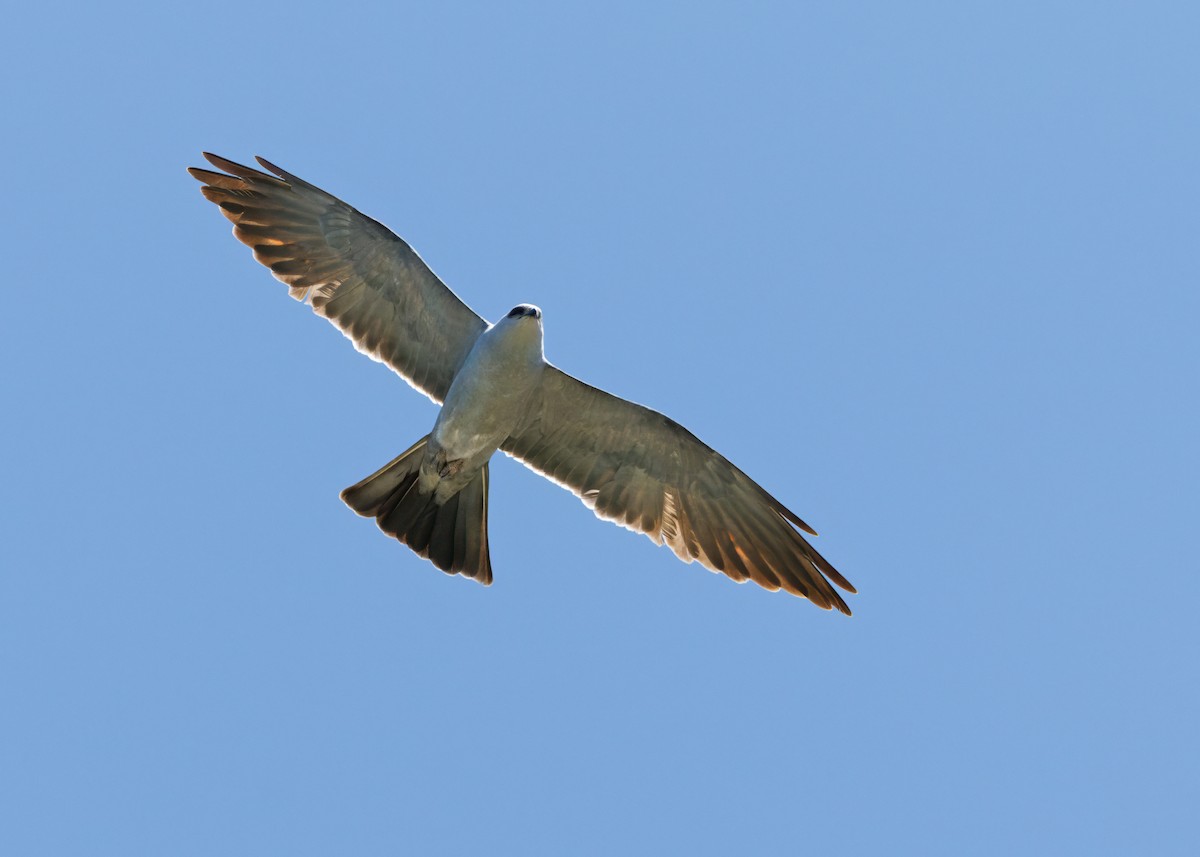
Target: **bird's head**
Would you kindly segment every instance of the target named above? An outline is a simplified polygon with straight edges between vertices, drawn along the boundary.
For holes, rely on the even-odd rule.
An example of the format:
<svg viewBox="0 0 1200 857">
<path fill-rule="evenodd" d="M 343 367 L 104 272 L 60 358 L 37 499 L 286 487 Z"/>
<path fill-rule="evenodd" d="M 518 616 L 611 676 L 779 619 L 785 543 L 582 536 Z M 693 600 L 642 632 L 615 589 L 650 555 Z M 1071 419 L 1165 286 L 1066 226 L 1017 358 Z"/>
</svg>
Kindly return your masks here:
<svg viewBox="0 0 1200 857">
<path fill-rule="evenodd" d="M 523 348 L 536 355 L 537 360 L 542 360 L 543 337 L 542 328 L 542 314 L 539 308 L 530 304 L 521 304 L 516 306 L 503 318 L 493 326 L 494 332 L 500 336 L 501 340 L 516 343 L 523 343 Z"/>
<path fill-rule="evenodd" d="M 515 307 L 507 314 L 506 319 L 519 320 L 527 318 L 531 318 L 540 322 L 542 314 L 540 308 L 531 304 L 520 304 Z"/>
</svg>

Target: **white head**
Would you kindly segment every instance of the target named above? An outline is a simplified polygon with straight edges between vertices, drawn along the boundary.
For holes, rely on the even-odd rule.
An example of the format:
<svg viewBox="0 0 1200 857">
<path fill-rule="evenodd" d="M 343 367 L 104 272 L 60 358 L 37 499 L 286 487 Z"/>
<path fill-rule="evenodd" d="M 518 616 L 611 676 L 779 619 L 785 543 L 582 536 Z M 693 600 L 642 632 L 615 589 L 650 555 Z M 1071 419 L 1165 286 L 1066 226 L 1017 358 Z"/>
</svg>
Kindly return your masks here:
<svg viewBox="0 0 1200 857">
<path fill-rule="evenodd" d="M 543 358 L 542 314 L 539 308 L 530 304 L 520 304 L 513 308 L 507 315 L 492 326 L 493 331 L 505 340 L 515 343 L 519 342 L 524 344 L 523 348 L 539 363 Z"/>
<path fill-rule="evenodd" d="M 515 307 L 507 314 L 506 319 L 517 319 L 532 318 L 540 322 L 542 314 L 540 308 L 531 304 L 520 304 Z"/>
</svg>

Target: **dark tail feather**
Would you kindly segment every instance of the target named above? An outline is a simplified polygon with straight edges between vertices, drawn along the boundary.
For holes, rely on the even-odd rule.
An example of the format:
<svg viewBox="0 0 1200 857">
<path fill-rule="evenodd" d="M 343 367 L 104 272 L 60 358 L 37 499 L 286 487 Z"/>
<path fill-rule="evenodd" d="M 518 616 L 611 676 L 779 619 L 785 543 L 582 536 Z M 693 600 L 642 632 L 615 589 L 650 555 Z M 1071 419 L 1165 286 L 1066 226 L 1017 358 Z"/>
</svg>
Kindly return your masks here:
<svg viewBox="0 0 1200 857">
<path fill-rule="evenodd" d="M 426 437 L 377 472 L 341 492 L 341 498 L 359 515 L 375 518 L 381 530 L 397 539 L 448 573 L 459 573 L 490 586 L 492 577 L 487 535 L 488 465 L 462 490 L 439 505 L 432 494 L 422 494 L 418 486 L 419 473 L 428 438 Z"/>
</svg>

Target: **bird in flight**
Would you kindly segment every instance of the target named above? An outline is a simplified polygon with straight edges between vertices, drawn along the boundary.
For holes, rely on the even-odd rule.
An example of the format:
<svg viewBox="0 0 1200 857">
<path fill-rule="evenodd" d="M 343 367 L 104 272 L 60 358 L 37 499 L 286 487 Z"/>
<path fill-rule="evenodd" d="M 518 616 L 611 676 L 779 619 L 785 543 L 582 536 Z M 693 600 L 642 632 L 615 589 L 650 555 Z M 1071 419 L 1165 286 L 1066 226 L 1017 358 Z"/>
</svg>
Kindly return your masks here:
<svg viewBox="0 0 1200 857">
<path fill-rule="evenodd" d="M 492 583 L 487 527 L 489 459 L 499 449 L 577 495 L 595 514 L 669 546 L 684 563 L 695 561 L 738 582 L 750 580 L 771 591 L 786 590 L 823 608 L 851 612 L 831 582 L 852 593 L 856 589 L 800 534 L 816 532 L 725 458 L 667 416 L 585 384 L 544 360 L 542 311 L 530 304 L 519 304 L 496 323 L 488 323 L 458 298 L 399 236 L 337 198 L 259 157 L 263 172 L 205 152 L 204 157 L 221 172 L 189 167 L 203 194 L 234 224 L 233 232 L 291 293 L 337 326 L 362 352 L 386 365 L 442 407 L 430 432 L 377 472 L 341 492 L 342 499 L 359 515 L 375 518 L 379 527 L 445 572 Z"/>
</svg>

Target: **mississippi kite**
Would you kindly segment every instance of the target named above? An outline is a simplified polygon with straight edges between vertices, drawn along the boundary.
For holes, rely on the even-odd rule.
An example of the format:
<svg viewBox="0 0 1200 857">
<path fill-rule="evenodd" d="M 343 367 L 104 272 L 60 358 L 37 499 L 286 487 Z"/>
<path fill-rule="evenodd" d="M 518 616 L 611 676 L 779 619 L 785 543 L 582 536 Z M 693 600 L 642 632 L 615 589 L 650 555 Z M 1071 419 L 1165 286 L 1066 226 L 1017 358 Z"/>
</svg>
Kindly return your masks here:
<svg viewBox="0 0 1200 857">
<path fill-rule="evenodd" d="M 224 173 L 190 167 L 203 192 L 234 225 L 234 234 L 299 299 L 336 325 L 363 353 L 385 364 L 442 407 L 431 432 L 390 463 L 340 494 L 347 504 L 440 569 L 492 583 L 487 533 L 488 461 L 497 448 L 577 495 L 594 513 L 669 546 L 683 562 L 696 561 L 739 582 L 750 580 L 771 591 L 784 589 L 823 608 L 851 612 L 830 581 L 852 593 L 855 588 L 805 540 L 798 530 L 816 535 L 811 528 L 726 459 L 666 416 L 578 381 L 544 360 L 541 310 L 521 303 L 494 325 L 484 321 L 444 285 L 402 238 L 337 198 L 258 157 L 258 163 L 272 175 L 205 152 L 205 158 Z"/>
</svg>

